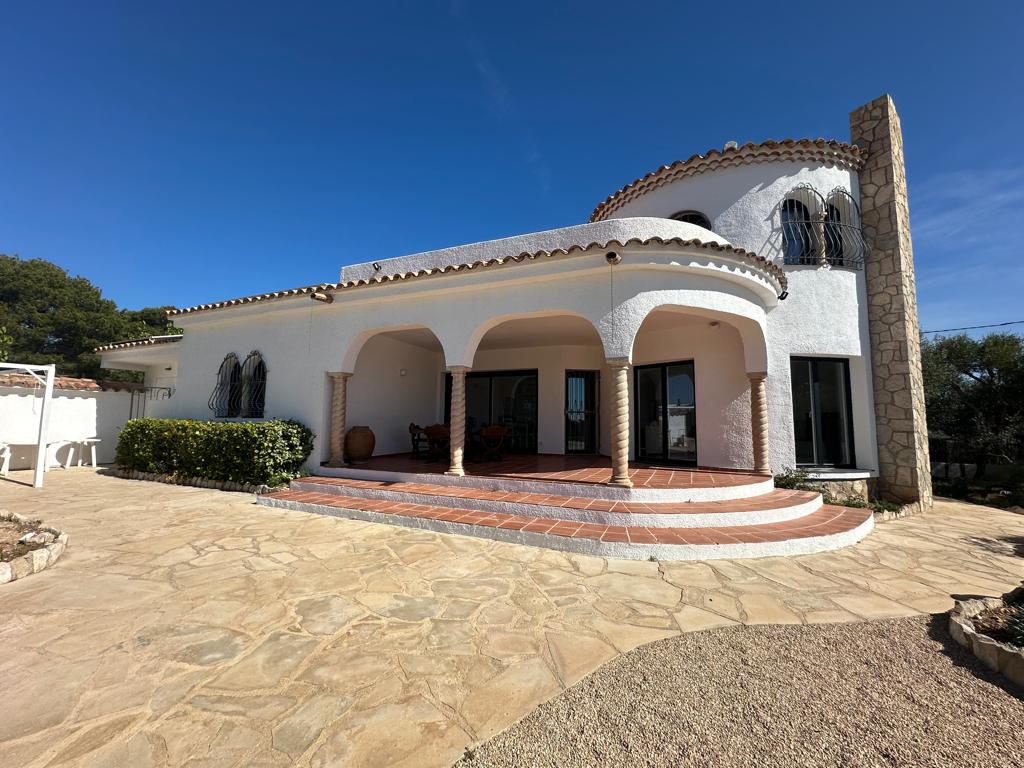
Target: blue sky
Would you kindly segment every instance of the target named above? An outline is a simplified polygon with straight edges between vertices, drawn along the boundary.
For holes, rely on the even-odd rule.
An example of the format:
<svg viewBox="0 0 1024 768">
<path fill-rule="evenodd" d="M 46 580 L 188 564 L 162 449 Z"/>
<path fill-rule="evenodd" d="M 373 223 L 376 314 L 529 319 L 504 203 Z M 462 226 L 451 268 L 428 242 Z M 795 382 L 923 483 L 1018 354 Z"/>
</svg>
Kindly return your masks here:
<svg viewBox="0 0 1024 768">
<path fill-rule="evenodd" d="M 733 141 L 822 136 L 847 139 L 849 110 L 886 91 L 893 94 L 903 118 L 923 328 L 1024 319 L 1024 261 L 1019 230 L 1024 220 L 1024 66 L 1018 61 L 1024 6 L 1002 2 L 948 3 L 800 3 L 536 3 L 408 2 L 338 3 L 94 2 L 3 2 L 0 52 L 0 252 L 47 259 L 91 279 L 122 306 L 183 305 L 334 279 L 343 264 L 583 222 L 595 204 L 624 183 L 666 162 Z"/>
</svg>

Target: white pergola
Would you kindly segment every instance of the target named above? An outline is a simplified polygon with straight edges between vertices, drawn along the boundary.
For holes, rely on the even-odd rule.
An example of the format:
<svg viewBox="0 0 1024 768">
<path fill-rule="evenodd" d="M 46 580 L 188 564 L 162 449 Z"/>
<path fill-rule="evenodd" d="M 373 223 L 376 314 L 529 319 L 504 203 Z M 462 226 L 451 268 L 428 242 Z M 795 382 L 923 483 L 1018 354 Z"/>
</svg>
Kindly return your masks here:
<svg viewBox="0 0 1024 768">
<path fill-rule="evenodd" d="M 53 393 L 55 373 L 55 365 L 34 365 L 11 363 L 0 363 L 0 371 L 7 370 L 26 373 L 35 378 L 43 388 L 43 400 L 39 416 L 38 435 L 33 484 L 35 488 L 41 488 L 43 484 L 44 474 L 47 468 L 47 456 L 50 409 Z"/>
</svg>

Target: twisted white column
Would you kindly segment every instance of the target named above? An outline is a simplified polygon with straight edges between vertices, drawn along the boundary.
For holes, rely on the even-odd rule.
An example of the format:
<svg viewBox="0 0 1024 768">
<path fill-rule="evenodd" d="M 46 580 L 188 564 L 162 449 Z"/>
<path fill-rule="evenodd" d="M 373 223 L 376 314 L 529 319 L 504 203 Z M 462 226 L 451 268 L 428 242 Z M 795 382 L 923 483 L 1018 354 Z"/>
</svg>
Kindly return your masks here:
<svg viewBox="0 0 1024 768">
<path fill-rule="evenodd" d="M 608 364 L 612 370 L 614 390 L 612 407 L 613 413 L 611 440 L 612 475 L 609 484 L 628 487 L 633 486 L 629 476 L 629 428 L 630 416 L 629 393 L 629 376 L 630 366 L 628 361 L 616 360 L 609 360 Z"/>
<path fill-rule="evenodd" d="M 769 422 L 766 392 L 766 373 L 747 373 L 750 384 L 752 441 L 753 445 L 754 471 L 760 473 L 770 473 L 769 444 L 768 432 L 769 428 Z"/>
<path fill-rule="evenodd" d="M 465 366 L 451 366 L 449 370 L 452 376 L 450 430 L 450 467 L 446 475 L 464 476 L 463 462 L 466 422 L 465 408 L 466 404 L 465 389 L 465 377 L 469 368 Z"/>
<path fill-rule="evenodd" d="M 344 438 L 346 425 L 347 395 L 347 381 L 351 374 L 347 372 L 329 372 L 328 374 L 332 382 L 329 443 L 330 449 L 329 464 L 344 464 Z"/>
</svg>

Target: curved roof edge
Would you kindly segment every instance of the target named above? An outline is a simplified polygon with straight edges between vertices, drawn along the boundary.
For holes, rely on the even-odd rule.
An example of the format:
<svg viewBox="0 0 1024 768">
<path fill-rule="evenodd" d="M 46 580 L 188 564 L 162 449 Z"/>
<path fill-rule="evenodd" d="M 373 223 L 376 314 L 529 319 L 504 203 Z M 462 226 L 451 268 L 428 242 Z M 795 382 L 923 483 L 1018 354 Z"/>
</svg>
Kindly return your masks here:
<svg viewBox="0 0 1024 768">
<path fill-rule="evenodd" d="M 787 139 L 780 141 L 769 140 L 757 144 L 749 142 L 741 146 L 709 150 L 703 154 L 696 154 L 685 160 L 680 160 L 661 167 L 625 185 L 596 206 L 590 218 L 591 222 L 602 221 L 629 202 L 654 189 L 677 180 L 719 169 L 759 163 L 795 161 L 806 160 L 858 170 L 863 166 L 865 159 L 861 149 L 853 144 L 820 138 L 816 139 Z"/>
<path fill-rule="evenodd" d="M 754 267 L 762 270 L 777 282 L 784 292 L 788 286 L 784 271 L 771 261 L 729 243 L 715 233 L 695 225 L 652 217 L 648 218 L 626 218 L 592 224 L 587 224 L 425 253 L 389 261 L 396 266 L 407 259 L 411 261 L 435 261 L 434 265 L 429 265 L 398 272 L 380 272 L 375 275 L 336 283 L 325 283 L 260 294 L 172 310 L 167 315 L 173 317 L 318 293 L 333 293 L 349 289 L 481 269 L 616 247 L 659 245 L 675 245 L 722 253 L 747 261 Z M 521 248 L 514 250 L 510 248 L 513 242 Z"/>
</svg>

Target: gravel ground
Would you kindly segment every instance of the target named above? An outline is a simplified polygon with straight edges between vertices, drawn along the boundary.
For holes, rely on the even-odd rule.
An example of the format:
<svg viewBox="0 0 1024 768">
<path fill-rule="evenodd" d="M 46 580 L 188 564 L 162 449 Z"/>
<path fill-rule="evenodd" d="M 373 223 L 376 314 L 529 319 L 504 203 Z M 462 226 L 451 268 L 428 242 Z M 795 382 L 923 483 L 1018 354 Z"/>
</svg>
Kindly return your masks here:
<svg viewBox="0 0 1024 768">
<path fill-rule="evenodd" d="M 458 768 L 641 766 L 866 766 L 1011 768 L 1024 765 L 1024 693 L 985 670 L 948 637 L 945 615 L 844 625 L 740 627 L 690 634 L 644 646 L 611 663 L 461 760 Z"/>
</svg>

